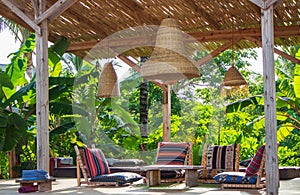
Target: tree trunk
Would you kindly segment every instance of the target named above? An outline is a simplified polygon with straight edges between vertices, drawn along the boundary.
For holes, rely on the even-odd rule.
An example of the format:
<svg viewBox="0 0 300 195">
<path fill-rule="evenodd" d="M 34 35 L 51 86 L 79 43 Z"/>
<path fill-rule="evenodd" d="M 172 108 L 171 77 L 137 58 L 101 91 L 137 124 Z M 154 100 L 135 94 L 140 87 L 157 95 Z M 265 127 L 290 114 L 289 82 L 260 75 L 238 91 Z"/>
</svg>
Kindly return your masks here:
<svg viewBox="0 0 300 195">
<path fill-rule="evenodd" d="M 144 79 L 140 85 L 140 129 L 141 137 L 143 138 L 147 138 L 149 133 L 148 128 L 148 81 Z M 147 149 L 145 144 L 141 144 L 140 147 L 142 151 L 146 151 Z M 147 57 L 141 57 L 141 65 L 149 58 Z"/>
<path fill-rule="evenodd" d="M 15 148 L 14 148 L 9 152 L 8 153 L 9 169 L 9 178 L 16 178 L 20 177 L 18 170 L 14 170 L 14 166 L 15 167 L 19 166 L 18 161 L 18 159 L 16 155 Z"/>
</svg>

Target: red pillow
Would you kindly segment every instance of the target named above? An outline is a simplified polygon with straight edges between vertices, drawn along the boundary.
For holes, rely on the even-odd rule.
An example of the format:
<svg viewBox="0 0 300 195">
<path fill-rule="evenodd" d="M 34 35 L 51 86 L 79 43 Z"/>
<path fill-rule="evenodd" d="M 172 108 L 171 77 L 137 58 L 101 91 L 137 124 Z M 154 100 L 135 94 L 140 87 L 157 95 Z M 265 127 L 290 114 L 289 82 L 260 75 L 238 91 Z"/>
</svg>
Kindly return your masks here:
<svg viewBox="0 0 300 195">
<path fill-rule="evenodd" d="M 249 164 L 246 169 L 246 176 L 251 176 L 256 175 L 259 170 L 260 166 L 263 156 L 265 145 L 264 145 L 259 148 Z"/>
<path fill-rule="evenodd" d="M 97 176 L 110 173 L 110 169 L 108 165 L 107 161 L 104 155 L 100 149 L 94 148 L 96 149 L 85 148 L 84 151 L 84 160 L 88 170 L 90 177 L 93 178 Z"/>
</svg>

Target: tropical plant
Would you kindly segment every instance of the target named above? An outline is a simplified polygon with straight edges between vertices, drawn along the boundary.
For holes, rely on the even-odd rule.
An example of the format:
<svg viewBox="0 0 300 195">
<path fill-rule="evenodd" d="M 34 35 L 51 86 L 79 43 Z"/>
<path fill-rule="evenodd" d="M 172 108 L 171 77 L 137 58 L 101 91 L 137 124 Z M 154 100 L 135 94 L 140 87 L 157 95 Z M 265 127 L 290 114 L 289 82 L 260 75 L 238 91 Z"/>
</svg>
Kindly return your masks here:
<svg viewBox="0 0 300 195">
<path fill-rule="evenodd" d="M 300 125 L 299 99 L 300 95 L 300 66 L 291 63 L 280 58 L 276 62 L 276 71 L 278 78 L 276 82 L 276 95 L 277 137 L 278 141 L 282 147 L 279 148 L 279 161 L 284 165 L 298 165 L 299 161 L 295 160 L 299 157 L 299 153 L 295 147 L 294 141 L 292 145 L 292 140 L 298 141 Z M 227 105 L 227 113 L 244 113 L 242 114 L 250 113 L 250 120 L 247 126 L 251 131 L 262 132 L 255 138 L 263 143 L 264 129 L 265 129 L 264 122 L 264 109 L 263 111 L 264 101 L 262 96 L 252 96 L 252 97 L 237 101 Z M 295 47 L 290 50 L 296 55 L 300 53 L 295 53 Z M 292 157 L 295 157 L 290 160 L 287 160 Z M 287 64 L 282 65 L 283 62 Z"/>
</svg>

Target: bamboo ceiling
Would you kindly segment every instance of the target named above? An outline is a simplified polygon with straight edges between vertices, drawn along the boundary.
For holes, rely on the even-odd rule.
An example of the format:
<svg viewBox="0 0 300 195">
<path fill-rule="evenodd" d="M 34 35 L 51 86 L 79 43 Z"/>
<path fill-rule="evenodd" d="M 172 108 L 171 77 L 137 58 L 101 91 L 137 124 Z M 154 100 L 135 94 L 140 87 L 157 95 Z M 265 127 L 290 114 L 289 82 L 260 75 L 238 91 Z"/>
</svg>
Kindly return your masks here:
<svg viewBox="0 0 300 195">
<path fill-rule="evenodd" d="M 158 26 L 163 19 L 169 17 L 177 19 L 181 29 L 199 41 L 206 51 L 212 51 L 227 43 L 235 41 L 235 48 L 246 48 L 257 47 L 261 38 L 260 22 L 262 10 L 248 0 L 160 0 L 78 0 L 69 8 L 56 18 L 49 18 L 49 40 L 53 42 L 63 36 L 71 41 L 70 51 L 82 57 L 96 44 L 109 36 L 113 35 L 113 39 L 110 39 L 108 43 L 112 52 L 116 47 L 125 48 L 122 51 L 124 55 L 139 56 L 146 56 L 151 54 L 151 47 L 141 47 L 144 45 L 153 45 L 155 42 L 155 35 L 148 32 L 155 31 L 155 28 L 147 28 L 147 26 L 155 25 Z M 299 0 L 284 0 L 274 11 L 275 39 L 275 45 L 287 46 L 300 45 L 300 4 Z M 33 19 L 34 17 L 32 1 L 24 0 L 14 0 L 16 6 L 25 13 L 29 18 Z M 0 3 L 0 14 L 3 16 L 31 29 L 30 27 L 8 9 L 4 4 Z M 50 7 L 58 1 L 55 0 L 47 0 L 47 7 Z M 141 32 L 138 37 L 135 31 L 137 26 L 141 27 Z"/>
</svg>

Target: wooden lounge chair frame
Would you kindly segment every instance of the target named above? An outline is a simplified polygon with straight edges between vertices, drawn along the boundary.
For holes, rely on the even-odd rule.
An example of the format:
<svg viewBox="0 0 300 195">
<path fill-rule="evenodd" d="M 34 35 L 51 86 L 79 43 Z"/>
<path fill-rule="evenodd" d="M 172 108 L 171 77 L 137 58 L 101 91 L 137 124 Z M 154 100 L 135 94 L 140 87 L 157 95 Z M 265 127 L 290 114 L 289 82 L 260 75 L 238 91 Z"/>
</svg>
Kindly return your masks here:
<svg viewBox="0 0 300 195">
<path fill-rule="evenodd" d="M 240 152 L 240 144 L 237 144 L 235 148 L 235 162 L 234 167 L 232 171 L 239 171 Z M 205 143 L 203 147 L 202 156 L 201 164 L 203 167 L 203 169 L 206 169 L 206 165 L 207 151 L 207 144 Z M 199 179 L 197 180 L 201 183 L 218 184 L 213 178 L 209 178 L 205 179 Z"/>
<path fill-rule="evenodd" d="M 263 154 L 262 161 L 261 159 L 260 167 L 257 174 L 258 176 L 255 184 L 231 184 L 225 183 L 221 184 L 221 188 L 223 189 L 228 188 L 233 188 L 250 189 L 261 189 L 266 187 L 265 178 L 264 180 L 265 174 L 265 167 L 266 157 L 266 153 L 264 150 Z"/>
<path fill-rule="evenodd" d="M 190 167 L 193 163 L 193 158 L 192 143 L 190 142 L 159 142 L 158 145 L 156 158 L 159 154 L 159 151 L 162 144 L 178 144 L 187 143 L 188 145 L 187 153 L 185 158 L 185 162 L 184 165 L 190 165 Z M 173 183 L 175 182 L 180 183 L 184 181 L 185 179 L 185 177 L 180 177 L 178 178 L 169 178 L 161 179 L 161 182 L 164 183 Z"/>
<path fill-rule="evenodd" d="M 83 160 L 82 161 L 84 152 L 83 149 L 78 149 L 78 148 L 75 144 L 74 148 L 76 153 L 76 160 L 77 178 L 77 186 L 81 186 L 81 184 L 86 184 L 89 186 L 114 186 L 118 187 L 119 185 L 119 183 L 117 182 L 104 182 L 90 181 L 89 179 L 89 175 L 85 164 Z M 83 179 L 84 179 L 82 182 L 81 173 L 82 171 Z"/>
</svg>

